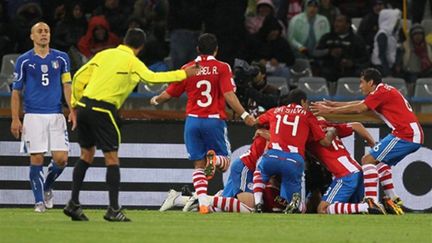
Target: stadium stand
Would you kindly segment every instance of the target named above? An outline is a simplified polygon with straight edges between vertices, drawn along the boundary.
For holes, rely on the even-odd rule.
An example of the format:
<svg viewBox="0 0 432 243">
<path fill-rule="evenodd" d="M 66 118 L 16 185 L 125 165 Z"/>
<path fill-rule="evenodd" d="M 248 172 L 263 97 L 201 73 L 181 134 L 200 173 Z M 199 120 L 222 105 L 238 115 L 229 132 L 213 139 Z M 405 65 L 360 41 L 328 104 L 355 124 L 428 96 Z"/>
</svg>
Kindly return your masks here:
<svg viewBox="0 0 432 243">
<path fill-rule="evenodd" d="M 325 99 L 331 99 L 330 95 L 329 90 L 327 86 L 327 82 L 324 78 L 320 77 L 303 77 L 299 79 L 298 84 L 298 88 L 306 92 L 307 95 L 309 100 L 314 101 Z"/>
<path fill-rule="evenodd" d="M 403 94 L 405 98 L 409 98 L 409 94 L 407 86 L 405 80 L 401 78 L 387 77 L 388 78 L 383 78 L 383 83 L 389 84 L 390 85 L 396 88 Z"/>
<path fill-rule="evenodd" d="M 364 98 L 359 87 L 360 79 L 361 78 L 355 77 L 346 77 L 342 78 L 339 78 L 337 82 L 336 95 L 335 93 L 334 99 L 338 101 L 360 100 L 360 99 Z"/>
</svg>

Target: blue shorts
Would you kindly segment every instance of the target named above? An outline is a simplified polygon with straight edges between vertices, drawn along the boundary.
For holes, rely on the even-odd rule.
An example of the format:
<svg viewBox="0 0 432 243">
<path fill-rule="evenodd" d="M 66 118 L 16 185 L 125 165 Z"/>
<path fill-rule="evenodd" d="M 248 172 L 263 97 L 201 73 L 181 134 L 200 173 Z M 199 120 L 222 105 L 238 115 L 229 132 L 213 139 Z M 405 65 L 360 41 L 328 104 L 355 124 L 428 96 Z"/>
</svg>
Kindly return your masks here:
<svg viewBox="0 0 432 243">
<path fill-rule="evenodd" d="M 261 172 L 264 183 L 268 182 L 271 176 L 276 175 L 281 176 L 281 185 L 280 196 L 288 201 L 291 201 L 292 195 L 294 193 L 301 193 L 301 189 L 302 177 L 304 170 L 304 159 L 300 154 L 296 153 L 290 153 L 278 150 L 271 149 L 266 152 L 262 157 L 262 159 L 258 166 L 258 168 Z"/>
<path fill-rule="evenodd" d="M 228 156 L 231 154 L 231 150 L 230 145 L 227 134 L 227 129 L 226 122 L 223 120 L 215 118 L 205 118 L 187 117 L 185 123 L 184 138 L 188 155 L 190 160 L 201 160 L 205 158 L 207 151 L 211 149 L 214 150 L 217 155 Z"/>
<path fill-rule="evenodd" d="M 242 192 L 253 192 L 253 172 L 248 169 L 241 160 L 240 157 L 232 162 L 230 169 L 230 173 L 222 194 L 223 197 L 236 197 L 236 195 Z"/>
<path fill-rule="evenodd" d="M 398 138 L 391 134 L 389 134 L 375 145 L 369 152 L 377 161 L 382 162 L 389 165 L 395 165 L 405 157 L 410 154 L 418 150 L 421 146 L 421 144 L 411 142 Z"/>
<path fill-rule="evenodd" d="M 334 179 L 324 195 L 323 194 L 322 201 L 327 201 L 330 205 L 335 202 L 350 203 L 357 203 L 361 202 L 364 196 L 364 190 L 363 177 L 361 172 L 355 172 L 357 173 L 352 173 L 343 177 Z"/>
</svg>

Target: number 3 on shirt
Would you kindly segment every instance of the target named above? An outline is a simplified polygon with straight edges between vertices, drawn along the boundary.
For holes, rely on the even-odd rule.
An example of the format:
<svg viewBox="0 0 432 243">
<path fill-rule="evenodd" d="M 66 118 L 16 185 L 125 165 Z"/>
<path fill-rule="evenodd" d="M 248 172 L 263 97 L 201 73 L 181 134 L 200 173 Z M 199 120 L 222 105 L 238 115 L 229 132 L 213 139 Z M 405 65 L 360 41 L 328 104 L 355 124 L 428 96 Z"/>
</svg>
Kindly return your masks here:
<svg viewBox="0 0 432 243">
<path fill-rule="evenodd" d="M 211 89 L 211 85 L 210 81 L 206 80 L 201 80 L 196 83 L 196 87 L 199 88 L 202 86 L 205 86 L 205 90 L 201 92 L 201 95 L 205 97 L 206 97 L 206 101 L 204 102 L 200 100 L 197 101 L 197 105 L 201 107 L 207 107 L 211 105 L 212 101 L 212 96 L 210 95 Z"/>
<path fill-rule="evenodd" d="M 279 114 L 277 114 L 276 117 L 277 119 L 275 131 L 275 134 L 277 134 L 279 133 L 280 125 L 281 122 L 286 125 L 290 125 L 293 126 L 292 130 L 292 134 L 291 134 L 293 137 L 296 136 L 300 117 L 296 115 L 293 122 L 289 122 L 288 119 L 288 115 L 284 115 L 283 117 Z"/>
<path fill-rule="evenodd" d="M 42 82 L 41 82 L 43 86 L 48 86 L 49 84 L 49 82 L 48 73 L 43 73 L 42 76 Z"/>
</svg>

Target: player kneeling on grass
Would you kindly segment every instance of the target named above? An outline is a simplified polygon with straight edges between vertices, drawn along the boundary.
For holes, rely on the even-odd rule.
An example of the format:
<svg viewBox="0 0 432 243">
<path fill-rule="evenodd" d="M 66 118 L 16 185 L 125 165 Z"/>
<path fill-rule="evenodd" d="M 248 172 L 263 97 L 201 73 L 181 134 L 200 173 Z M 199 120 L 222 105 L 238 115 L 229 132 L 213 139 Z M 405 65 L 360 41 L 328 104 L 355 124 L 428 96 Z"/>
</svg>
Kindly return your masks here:
<svg viewBox="0 0 432 243">
<path fill-rule="evenodd" d="M 373 146 L 375 142 L 371 135 L 367 131 L 362 124 L 358 123 L 340 124 L 333 124 L 326 121 L 323 117 L 319 117 L 319 121 L 321 128 L 325 131 L 330 127 L 334 127 L 338 135 L 332 141 L 332 146 L 325 147 L 316 142 L 312 142 L 308 144 L 307 148 L 332 174 L 334 179 L 324 195 L 317 209 L 318 213 L 339 214 L 364 213 L 379 214 L 386 214 L 383 208 L 373 200 L 367 198 L 364 203 L 359 203 L 362 199 L 364 194 L 363 177 L 361 172 L 361 168 L 358 162 L 354 160 L 343 144 L 340 138 L 350 136 L 355 130 L 361 137 L 365 139 L 370 146 Z"/>
</svg>

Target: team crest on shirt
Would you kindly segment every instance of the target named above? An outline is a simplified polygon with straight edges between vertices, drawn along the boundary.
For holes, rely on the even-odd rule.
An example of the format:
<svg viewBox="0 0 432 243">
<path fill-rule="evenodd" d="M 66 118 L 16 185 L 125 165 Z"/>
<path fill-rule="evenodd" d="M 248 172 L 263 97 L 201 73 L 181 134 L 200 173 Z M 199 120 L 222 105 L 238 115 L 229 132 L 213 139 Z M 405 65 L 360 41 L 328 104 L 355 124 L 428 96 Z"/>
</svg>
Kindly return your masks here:
<svg viewBox="0 0 432 243">
<path fill-rule="evenodd" d="M 42 66 L 41 64 L 41 70 L 43 73 L 47 73 L 48 71 L 48 65 L 43 64 Z"/>
<path fill-rule="evenodd" d="M 52 66 L 54 69 L 58 69 L 59 67 L 59 65 L 58 60 L 55 60 L 51 61 Z"/>
</svg>

